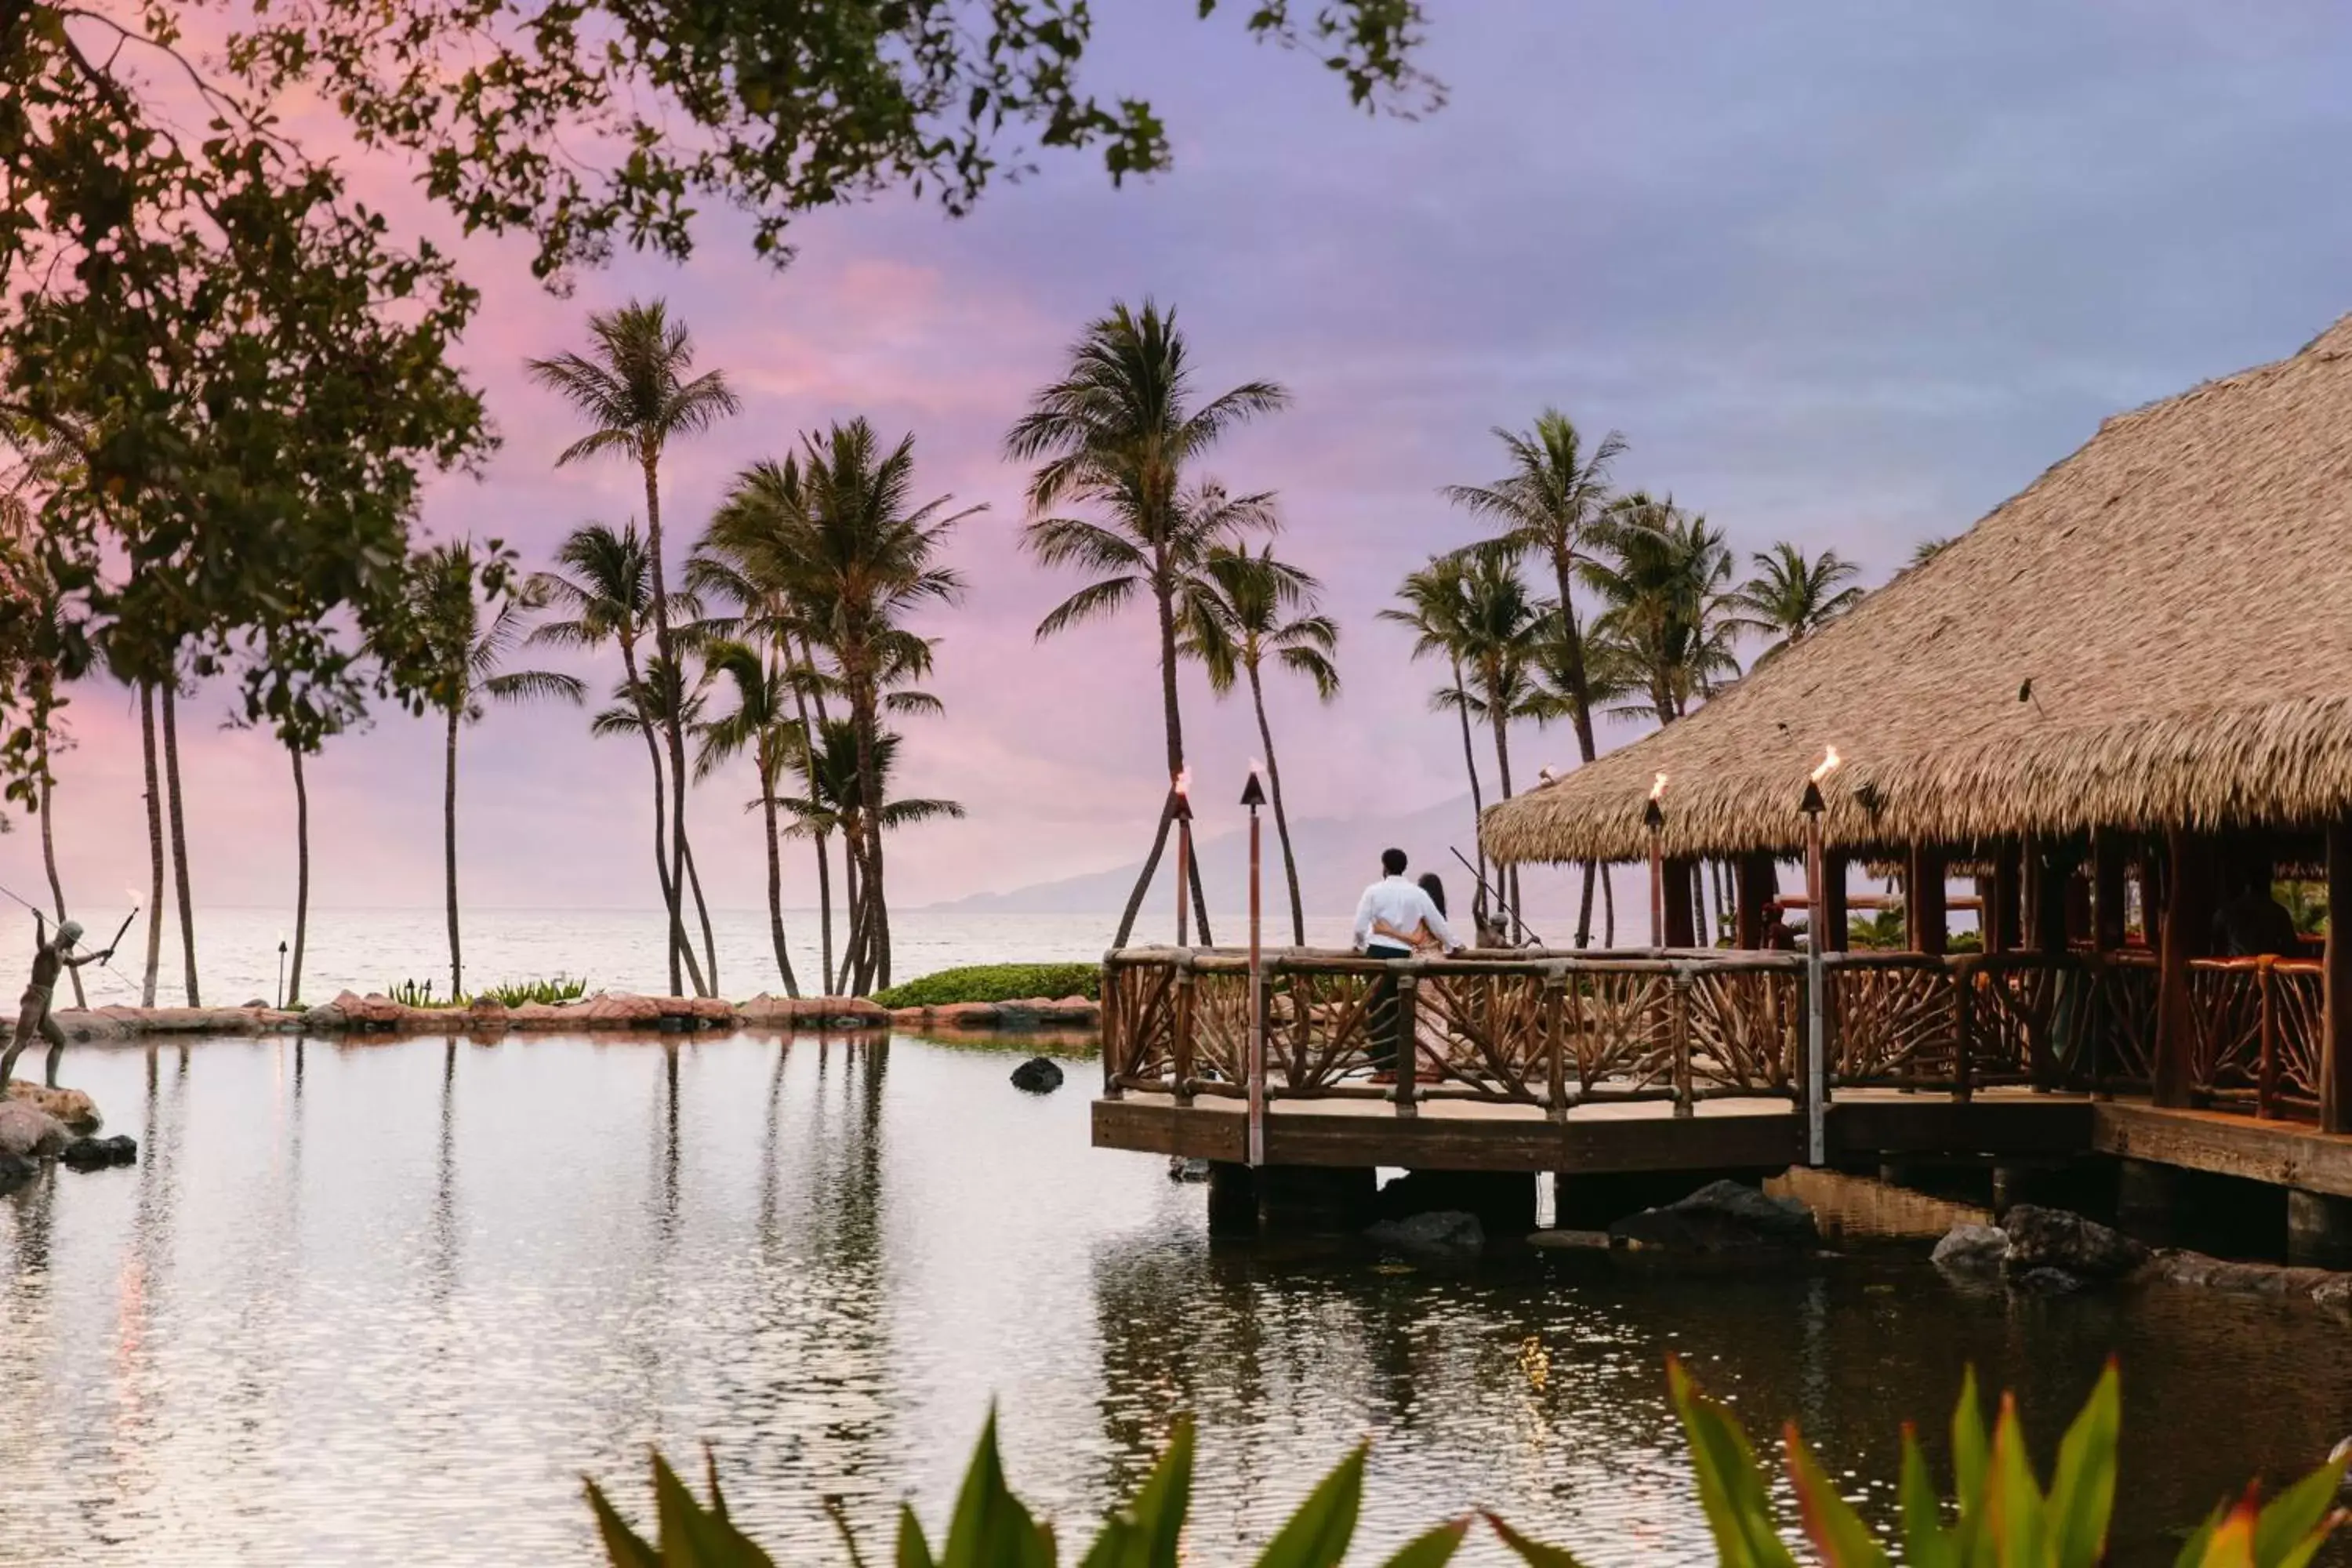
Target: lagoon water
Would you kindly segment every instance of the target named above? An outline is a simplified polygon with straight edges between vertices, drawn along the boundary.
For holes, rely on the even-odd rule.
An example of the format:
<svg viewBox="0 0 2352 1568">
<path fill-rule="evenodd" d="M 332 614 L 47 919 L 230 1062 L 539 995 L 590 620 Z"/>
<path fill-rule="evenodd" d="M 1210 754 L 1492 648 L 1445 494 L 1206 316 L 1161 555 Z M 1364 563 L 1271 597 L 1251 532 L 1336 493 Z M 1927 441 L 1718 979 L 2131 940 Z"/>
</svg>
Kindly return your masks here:
<svg viewBox="0 0 2352 1568">
<path fill-rule="evenodd" d="M 2111 1350 L 2126 1365 L 2126 1439 L 2116 1563 L 2169 1562 L 2171 1531 L 2256 1473 L 2273 1481 L 2315 1461 L 2352 1424 L 2352 1333 L 2315 1310 L 2180 1291 L 2042 1301 L 1959 1291 L 1900 1248 L 1792 1273 L 1704 1277 L 1636 1272 L 1595 1257 L 1515 1252 L 1463 1270 L 1417 1267 L 1346 1244 L 1212 1244 L 1200 1187 L 1171 1184 L 1159 1161 L 1087 1147 L 1088 1062 L 1049 1099 L 1013 1091 L 1007 1054 L 930 1043 L 746 1037 L 682 1040 L 541 1038 L 337 1044 L 274 1039 L 78 1047 L 68 1071 L 143 1148 L 135 1169 L 49 1173 L 0 1203 L 0 1378 L 12 1394 L 0 1435 L 5 1563 L 585 1563 L 596 1558 L 578 1479 L 594 1474 L 641 1511 L 647 1444 L 688 1460 L 710 1442 L 737 1516 L 790 1561 L 839 1561 L 819 1500 L 835 1492 L 877 1542 L 901 1497 L 938 1522 L 992 1399 L 1014 1485 L 1073 1534 L 1139 1479 L 1179 1412 L 1201 1423 L 1193 1560 L 1239 1562 L 1350 1442 L 1373 1438 L 1361 1561 L 1452 1511 L 1484 1503 L 1601 1567 L 1711 1563 L 1663 1388 L 1662 1358 L 1682 1354 L 1762 1433 L 1793 1414 L 1871 1506 L 1886 1506 L 1903 1415 L 1939 1428 L 1964 1363 L 2019 1388 L 2027 1426 L 2043 1452 Z"/>
</svg>

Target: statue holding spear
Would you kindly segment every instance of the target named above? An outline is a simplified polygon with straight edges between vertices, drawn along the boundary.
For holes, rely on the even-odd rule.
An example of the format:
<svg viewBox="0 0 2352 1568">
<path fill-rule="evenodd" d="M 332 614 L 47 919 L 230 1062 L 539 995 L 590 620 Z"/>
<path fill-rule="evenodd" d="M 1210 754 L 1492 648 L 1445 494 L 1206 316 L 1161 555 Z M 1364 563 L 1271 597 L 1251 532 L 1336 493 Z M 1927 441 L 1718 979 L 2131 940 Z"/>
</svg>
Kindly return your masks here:
<svg viewBox="0 0 2352 1568">
<path fill-rule="evenodd" d="M 31 973 L 10 1044 L 0 1058 L 0 1093 L 5 1093 L 18 1058 L 37 1034 L 48 1042 L 45 1077 L 47 1087 L 55 1089 L 66 1039 L 50 1009 L 55 985 L 63 970 L 109 961 L 137 911 L 135 908 L 105 950 L 75 956 L 73 952 L 84 931 L 73 919 L 61 920 L 53 940 L 48 934 L 44 914 L 36 907 L 37 948 Z"/>
</svg>

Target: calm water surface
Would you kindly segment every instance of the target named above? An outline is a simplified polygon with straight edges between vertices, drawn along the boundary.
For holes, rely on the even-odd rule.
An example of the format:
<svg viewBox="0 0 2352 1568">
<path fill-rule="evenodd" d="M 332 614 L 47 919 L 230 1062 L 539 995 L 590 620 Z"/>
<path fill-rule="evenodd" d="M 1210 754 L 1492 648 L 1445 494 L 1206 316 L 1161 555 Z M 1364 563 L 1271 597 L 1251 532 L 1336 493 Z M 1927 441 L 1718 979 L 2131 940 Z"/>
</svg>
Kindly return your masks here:
<svg viewBox="0 0 2352 1568">
<path fill-rule="evenodd" d="M 12 1393 L 0 1442 L 7 1500 L 0 1561 L 261 1563 L 594 1561 L 578 1477 L 606 1477 L 639 1509 L 644 1448 L 713 1443 L 739 1518 L 803 1561 L 835 1558 L 816 1500 L 831 1490 L 877 1531 L 902 1496 L 938 1521 L 992 1398 L 1001 1399 L 1009 1472 L 1032 1501 L 1076 1526 L 1139 1480 L 1176 1413 L 1196 1412 L 1202 1432 L 1195 1559 L 1236 1560 L 1354 1439 L 1375 1438 L 1363 1542 L 1379 1548 L 1475 1501 L 1604 1565 L 1709 1563 L 1662 1385 L 1662 1356 L 1679 1352 L 1761 1429 L 1793 1413 L 1842 1471 L 1891 1478 L 1901 1415 L 1940 1424 L 1965 1362 L 2020 1388 L 2028 1426 L 2045 1452 L 2110 1349 L 2125 1357 L 2128 1424 L 2118 1562 L 2169 1561 L 2166 1533 L 2246 1479 L 2308 1466 L 2352 1425 L 2352 1333 L 2318 1312 L 2186 1292 L 2041 1302 L 1954 1291 L 1913 1256 L 1850 1260 L 1801 1276 L 1658 1276 L 1590 1258 L 1520 1254 L 1457 1272 L 1410 1268 L 1344 1247 L 1211 1245 L 1199 1188 L 1171 1185 L 1159 1162 L 1087 1147 L 1087 1065 L 1048 1100 L 1011 1090 L 1006 1056 L 898 1039 L 885 1046 L 747 1037 L 679 1043 L 560 1038 L 299 1047 L 288 1040 L 77 1049 L 68 1069 L 143 1147 L 137 1169 L 49 1177 L 0 1203 L 0 1377 Z"/>
</svg>

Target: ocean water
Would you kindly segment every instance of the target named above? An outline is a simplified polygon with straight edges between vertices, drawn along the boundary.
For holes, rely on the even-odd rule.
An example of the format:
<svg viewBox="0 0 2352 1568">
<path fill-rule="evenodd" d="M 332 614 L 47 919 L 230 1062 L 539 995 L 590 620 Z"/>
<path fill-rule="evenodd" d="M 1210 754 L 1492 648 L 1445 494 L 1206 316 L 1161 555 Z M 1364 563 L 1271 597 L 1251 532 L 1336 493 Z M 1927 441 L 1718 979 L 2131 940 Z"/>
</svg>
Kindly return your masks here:
<svg viewBox="0 0 2352 1568">
<path fill-rule="evenodd" d="M 586 978 L 593 989 L 659 993 L 668 988 L 661 910 L 485 910 L 462 911 L 461 942 L 467 988 L 563 973 Z M 320 1003 L 346 988 L 364 994 L 412 979 L 448 989 L 448 942 L 445 912 L 431 909 L 314 910 L 308 929 L 302 998 Z M 1067 915 L 974 914 L 916 910 L 893 912 L 894 980 L 966 963 L 1098 960 L 1117 931 L 1117 913 Z M 291 940 L 290 914 L 279 910 L 219 908 L 199 910 L 196 921 L 200 996 L 213 1006 L 279 998 L 278 942 Z M 738 999 L 782 989 L 764 910 L 713 910 L 720 994 Z M 81 971 L 90 1004 L 137 1003 L 146 935 L 143 915 L 136 920 L 110 966 Z M 805 993 L 813 994 L 820 962 L 818 917 L 808 910 L 786 911 L 788 952 Z M 0 912 L 0 980 L 30 957 L 34 921 L 21 906 Z M 174 1005 L 185 998 L 178 923 L 166 916 L 157 998 Z M 128 912 L 119 907 L 82 912 L 89 945 L 103 946 Z M 1309 943 L 1345 945 L 1349 923 L 1344 912 L 1308 921 Z M 1138 923 L 1137 942 L 1171 940 L 1172 920 L 1165 914 Z M 1239 940 L 1247 929 L 1243 917 L 1223 917 L 1212 929 L 1221 941 Z"/>
<path fill-rule="evenodd" d="M 698 1471 L 709 1442 L 736 1518 L 787 1563 L 844 1562 L 821 1501 L 838 1495 L 879 1563 L 901 1499 L 936 1531 L 992 1405 L 1014 1487 L 1060 1525 L 1066 1559 L 1145 1475 L 1180 1415 L 1199 1424 L 1190 1561 L 1242 1563 L 1351 1444 L 1372 1443 L 1359 1561 L 1376 1562 L 1418 1530 L 1481 1503 L 1599 1568 L 1712 1564 L 1662 1365 L 1677 1353 L 1765 1439 L 1793 1416 L 1872 1516 L 1890 1514 L 1902 1417 L 1919 1417 L 1933 1452 L 1964 1365 L 2017 1391 L 2024 1426 L 2043 1458 L 2111 1352 L 2124 1363 L 2126 1422 L 2114 1563 L 2168 1563 L 2179 1530 L 2258 1473 L 2273 1483 L 2315 1464 L 2352 1421 L 2352 1336 L 2315 1307 L 2172 1289 L 2036 1300 L 1946 1282 L 1914 1247 L 1812 1266 L 1691 1275 L 1629 1258 L 1501 1249 L 1471 1265 L 1419 1265 L 1354 1240 L 1260 1242 L 1210 1238 L 1202 1187 L 1170 1183 L 1162 1161 L 1088 1146 L 1089 1062 L 1042 1100 L 1011 1089 L 1012 1054 L 924 1041 L 735 1037 L 339 1042 L 227 1038 L 79 1047 L 68 1071 L 142 1148 L 137 1167 L 80 1174 L 53 1168 L 0 1201 L 0 1473 L 6 1475 L 0 1563 L 342 1565 L 599 1563 L 580 1478 L 596 1476 L 642 1521 L 649 1444 Z M 1483 1536 L 1464 1561 L 1505 1561 Z"/>
</svg>

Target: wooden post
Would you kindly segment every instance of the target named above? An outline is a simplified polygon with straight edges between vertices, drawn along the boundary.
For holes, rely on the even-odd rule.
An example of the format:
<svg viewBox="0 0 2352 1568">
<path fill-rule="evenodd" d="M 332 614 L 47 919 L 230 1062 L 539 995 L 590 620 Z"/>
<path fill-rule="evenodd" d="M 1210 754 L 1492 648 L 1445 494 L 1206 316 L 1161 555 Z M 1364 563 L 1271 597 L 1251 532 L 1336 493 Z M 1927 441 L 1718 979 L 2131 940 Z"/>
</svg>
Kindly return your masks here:
<svg viewBox="0 0 2352 1568">
<path fill-rule="evenodd" d="M 1172 1014 L 1172 1035 L 1171 1062 L 1173 1100 L 1180 1106 L 1190 1106 L 1192 1099 L 1190 1089 L 1194 1065 L 1193 1014 L 1194 975 L 1189 962 L 1182 962 L 1174 978 L 1171 999 Z"/>
<path fill-rule="evenodd" d="M 2101 954 L 2115 952 L 2124 945 L 2126 931 L 2125 889 L 2126 880 L 2123 847 L 2117 834 L 2102 828 L 2094 836 L 2093 903 L 2093 945 Z"/>
<path fill-rule="evenodd" d="M 1699 945 L 1693 918 L 1692 893 L 1696 860 L 1684 858 L 1668 858 L 1664 864 L 1664 945 L 1675 949 L 1689 949 Z"/>
<path fill-rule="evenodd" d="M 1763 947 L 1767 911 L 1777 892 L 1777 869 L 1773 856 L 1769 851 L 1746 854 L 1738 860 L 1738 886 L 1736 891 L 1736 943 L 1740 949 L 1753 951 Z"/>
<path fill-rule="evenodd" d="M 2153 1068 L 2155 1103 L 2177 1109 L 2189 1104 L 2194 1073 L 2194 1026 L 2190 1014 L 2189 960 L 2200 952 L 2210 917 L 2207 844 L 2183 828 L 2172 828 L 2167 831 L 2167 867 L 2162 880 L 2165 894 L 2159 920 L 2158 1017 Z"/>
<path fill-rule="evenodd" d="M 2331 911 L 2324 961 L 2325 1007 L 2318 1073 L 2322 1131 L 2332 1132 L 2352 1131 L 2352 934 L 2334 911 L 2347 911 L 2347 920 L 2352 920 L 2352 823 L 2340 816 L 2328 824 L 2326 838 L 2326 868 Z"/>
<path fill-rule="evenodd" d="M 1994 847 L 1991 901 L 1983 914 L 1986 952 L 2014 952 L 2020 944 L 2021 851 L 2019 844 L 2004 840 Z"/>
<path fill-rule="evenodd" d="M 2277 1074 L 2277 1035 L 2274 999 L 2274 958 L 2268 954 L 2257 956 L 2256 964 L 2259 1012 L 2258 1039 L 2257 1117 L 2263 1121 L 2275 1117 L 2275 1091 Z"/>
<path fill-rule="evenodd" d="M 1121 1100 L 1124 1092 L 1121 1082 L 1123 1047 L 1119 1033 L 1117 992 L 1118 967 L 1107 962 L 1102 973 L 1098 1008 L 1102 1034 L 1101 1049 L 1104 1075 L 1104 1099 Z"/>
<path fill-rule="evenodd" d="M 1964 960 L 1950 966 L 1954 990 L 1955 1068 L 1955 1098 L 1964 1103 L 1971 1099 L 1973 1090 L 1974 965 Z"/>
<path fill-rule="evenodd" d="M 1692 983 L 1687 969 L 1678 966 L 1670 978 L 1669 1022 L 1675 1117 L 1690 1117 L 1696 1112 L 1691 1062 L 1689 1022 L 1689 994 Z"/>
<path fill-rule="evenodd" d="M 2067 952 L 2068 918 L 2067 900 L 2074 862 L 2074 851 L 2063 841 L 2045 839 L 2029 845 L 2030 870 L 2029 879 L 2033 889 L 2032 942 L 2032 950 L 2047 956 L 2060 955 Z"/>
<path fill-rule="evenodd" d="M 1416 1095 L 1419 1068 L 1419 1051 L 1417 1037 L 1417 975 L 1408 973 L 1397 977 L 1395 1019 L 1396 1057 L 1392 1099 L 1397 1115 L 1417 1115 Z"/>
<path fill-rule="evenodd" d="M 1827 850 L 1823 854 L 1821 923 L 1826 930 L 1811 933 L 1811 940 L 1823 952 L 1848 951 L 1852 942 L 1848 910 L 1847 858 L 1842 851 Z"/>
<path fill-rule="evenodd" d="M 1905 882 L 1905 898 L 1907 943 L 1913 951 L 1938 956 L 1948 950 L 1948 920 L 1944 882 L 1944 859 L 1939 848 L 1915 844 L 1909 852 Z"/>
<path fill-rule="evenodd" d="M 1541 1016 L 1547 1063 L 1547 1089 L 1549 1116 L 1553 1121 L 1565 1121 L 1568 1106 L 1566 1074 L 1567 981 L 1565 974 L 1556 971 L 1544 978 L 1541 994 Z"/>
</svg>

